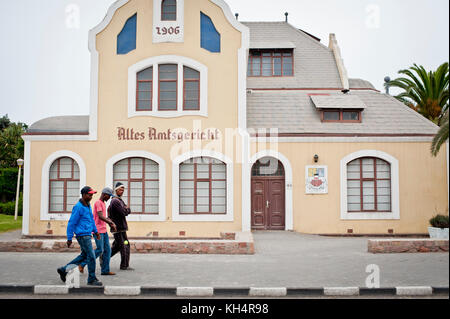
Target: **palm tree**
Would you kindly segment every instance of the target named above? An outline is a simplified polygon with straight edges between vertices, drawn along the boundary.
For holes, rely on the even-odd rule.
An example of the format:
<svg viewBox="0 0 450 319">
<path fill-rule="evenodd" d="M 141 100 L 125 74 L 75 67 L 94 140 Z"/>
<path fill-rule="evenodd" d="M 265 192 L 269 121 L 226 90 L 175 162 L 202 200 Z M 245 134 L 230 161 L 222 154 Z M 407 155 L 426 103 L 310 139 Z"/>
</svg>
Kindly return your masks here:
<svg viewBox="0 0 450 319">
<path fill-rule="evenodd" d="M 437 156 L 439 152 L 441 147 L 449 138 L 449 111 L 447 106 L 447 109 L 444 114 L 443 119 L 442 117 L 441 127 L 437 134 L 434 138 L 432 144 L 431 150 L 433 156 Z"/>
<path fill-rule="evenodd" d="M 427 72 L 424 67 L 416 64 L 409 69 L 399 71 L 403 76 L 385 84 L 390 87 L 398 87 L 404 91 L 396 96 L 397 99 L 418 112 L 428 119 L 439 125 L 442 120 L 444 115 L 448 108 L 449 96 L 449 65 L 447 62 L 439 66 L 437 70 Z"/>
</svg>

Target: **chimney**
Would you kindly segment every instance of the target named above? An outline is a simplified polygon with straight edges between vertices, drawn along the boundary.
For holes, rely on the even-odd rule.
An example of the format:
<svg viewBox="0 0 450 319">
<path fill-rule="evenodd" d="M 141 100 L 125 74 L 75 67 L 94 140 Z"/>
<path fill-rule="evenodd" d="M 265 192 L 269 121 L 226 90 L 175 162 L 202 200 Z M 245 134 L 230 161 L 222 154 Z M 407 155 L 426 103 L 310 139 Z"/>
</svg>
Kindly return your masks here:
<svg viewBox="0 0 450 319">
<path fill-rule="evenodd" d="M 288 21 L 288 17 L 289 13 L 287 12 L 285 12 L 285 20 L 286 24 Z"/>
<path fill-rule="evenodd" d="M 239 20 L 239 13 L 237 13 L 235 14 L 236 20 Z"/>
</svg>

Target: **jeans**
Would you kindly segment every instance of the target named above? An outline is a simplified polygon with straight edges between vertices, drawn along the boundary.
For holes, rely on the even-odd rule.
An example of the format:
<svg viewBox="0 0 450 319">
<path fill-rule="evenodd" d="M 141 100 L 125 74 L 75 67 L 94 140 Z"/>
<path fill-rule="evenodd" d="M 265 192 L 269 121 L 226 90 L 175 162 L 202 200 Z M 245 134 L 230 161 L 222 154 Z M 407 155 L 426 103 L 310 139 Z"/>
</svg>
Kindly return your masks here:
<svg viewBox="0 0 450 319">
<path fill-rule="evenodd" d="M 76 237 L 81 249 L 81 254 L 65 266 L 61 268 L 67 272 L 66 268 L 70 265 L 78 265 L 85 261 L 88 266 L 88 270 L 89 274 L 88 279 L 88 283 L 91 283 L 97 280 L 95 273 L 96 265 L 96 261 L 95 254 L 93 249 L 91 240 L 93 236 L 84 236 L 82 237 Z"/>
<path fill-rule="evenodd" d="M 111 257 L 120 252 L 121 258 L 120 269 L 124 269 L 129 267 L 130 255 L 130 243 L 128 242 L 127 233 L 125 232 L 121 232 L 117 233 L 114 233 L 114 239 L 115 239 L 112 246 Z M 126 241 L 129 243 L 125 244 L 125 242 Z"/>
<path fill-rule="evenodd" d="M 103 233 L 105 234 L 100 234 L 100 239 L 98 240 L 94 235 L 95 244 L 96 242 L 95 259 L 102 255 L 101 262 L 101 272 L 102 274 L 111 272 L 110 271 L 110 266 L 111 248 L 108 233 Z M 87 263 L 87 261 L 84 261 L 80 264 L 83 268 Z"/>
</svg>

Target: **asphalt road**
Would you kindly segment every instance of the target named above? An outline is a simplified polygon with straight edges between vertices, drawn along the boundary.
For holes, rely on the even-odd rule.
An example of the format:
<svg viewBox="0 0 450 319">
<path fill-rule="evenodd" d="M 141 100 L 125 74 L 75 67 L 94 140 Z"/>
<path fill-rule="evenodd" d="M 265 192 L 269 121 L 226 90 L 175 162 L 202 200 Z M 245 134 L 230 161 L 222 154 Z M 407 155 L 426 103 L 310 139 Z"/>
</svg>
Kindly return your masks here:
<svg viewBox="0 0 450 319">
<path fill-rule="evenodd" d="M 254 232 L 256 255 L 182 255 L 160 254 L 131 254 L 131 265 L 136 271 L 127 272 L 119 270 L 120 256 L 115 256 L 112 260 L 110 269 L 118 274 L 113 277 L 98 277 L 105 285 L 120 286 L 177 287 L 279 287 L 302 288 L 331 287 L 366 287 L 366 279 L 371 273 L 366 271 L 368 265 L 375 265 L 379 270 L 380 287 L 421 286 L 449 287 L 449 253 L 383 254 L 371 254 L 367 252 L 367 238 L 347 238 L 325 237 L 286 232 Z M 23 285 L 62 285 L 56 269 L 72 260 L 77 255 L 70 253 L 0 253 L 0 285 L 16 284 Z M 81 285 L 86 284 L 87 274 L 82 274 Z"/>
</svg>

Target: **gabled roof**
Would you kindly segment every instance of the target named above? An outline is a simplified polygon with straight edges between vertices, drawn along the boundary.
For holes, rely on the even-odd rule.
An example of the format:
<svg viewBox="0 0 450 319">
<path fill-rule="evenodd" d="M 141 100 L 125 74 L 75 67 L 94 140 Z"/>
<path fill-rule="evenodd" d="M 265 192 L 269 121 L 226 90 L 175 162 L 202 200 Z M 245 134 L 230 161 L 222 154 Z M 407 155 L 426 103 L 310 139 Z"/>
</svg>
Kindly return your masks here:
<svg viewBox="0 0 450 319">
<path fill-rule="evenodd" d="M 372 135 L 414 136 L 419 135 L 435 135 L 438 129 L 436 125 L 391 96 L 368 90 L 370 91 L 353 91 L 347 94 L 358 97 L 366 105 L 366 109 L 362 113 L 362 123 L 322 123 L 320 117 L 320 113 L 313 104 L 310 94 L 316 94 L 318 91 L 254 91 L 247 96 L 247 105 L 248 127 L 254 129 L 263 128 L 267 129 L 278 128 L 280 134 L 340 134 L 357 136 Z M 331 95 L 343 95 L 334 91 L 321 91 L 321 93 L 327 93 Z"/>
<path fill-rule="evenodd" d="M 250 48 L 257 46 L 260 43 L 291 43 L 295 46 L 294 53 L 294 77 L 251 77 L 247 79 L 247 88 L 342 88 L 342 84 L 334 55 L 331 49 L 314 39 L 309 35 L 302 31 L 285 22 L 241 22 L 250 29 Z"/>
</svg>

